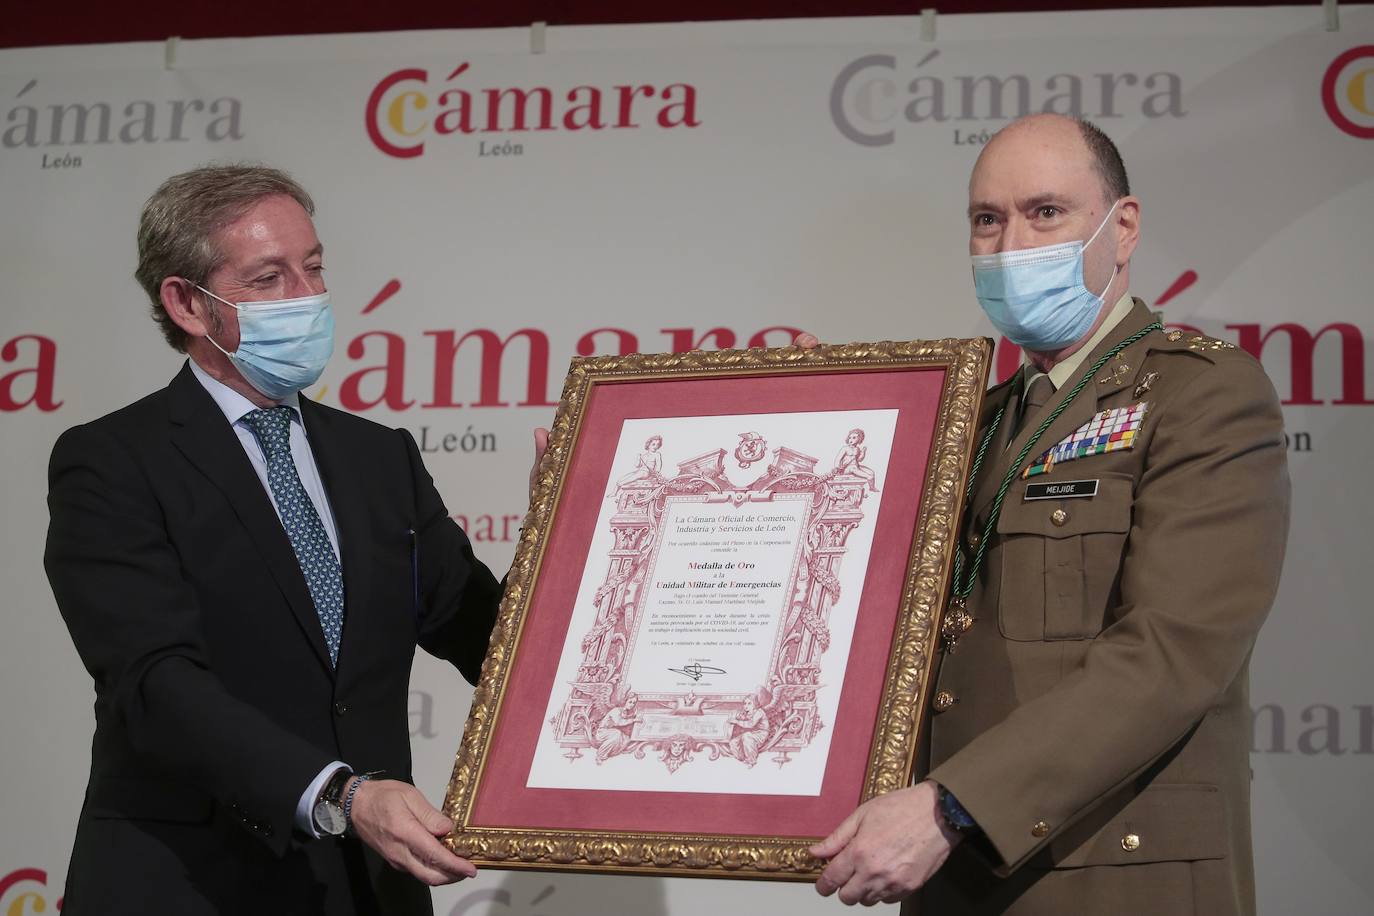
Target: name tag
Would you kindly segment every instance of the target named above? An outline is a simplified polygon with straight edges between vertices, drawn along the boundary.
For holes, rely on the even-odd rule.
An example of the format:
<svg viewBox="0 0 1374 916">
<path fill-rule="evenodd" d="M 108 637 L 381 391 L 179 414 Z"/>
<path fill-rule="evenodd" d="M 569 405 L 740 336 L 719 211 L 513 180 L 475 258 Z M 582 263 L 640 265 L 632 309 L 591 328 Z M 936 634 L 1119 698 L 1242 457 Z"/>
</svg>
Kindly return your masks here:
<svg viewBox="0 0 1374 916">
<path fill-rule="evenodd" d="M 1089 498 L 1096 495 L 1098 489 L 1099 479 L 1066 481 L 1028 484 L 1024 496 L 1025 501 L 1051 499 L 1080 498 Z"/>
</svg>

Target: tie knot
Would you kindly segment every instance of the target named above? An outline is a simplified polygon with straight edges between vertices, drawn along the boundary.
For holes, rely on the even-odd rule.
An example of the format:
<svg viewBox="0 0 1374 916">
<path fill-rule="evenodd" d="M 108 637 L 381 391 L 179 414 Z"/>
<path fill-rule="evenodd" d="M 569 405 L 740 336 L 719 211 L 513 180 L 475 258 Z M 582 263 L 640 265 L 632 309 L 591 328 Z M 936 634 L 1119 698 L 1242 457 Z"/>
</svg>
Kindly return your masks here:
<svg viewBox="0 0 1374 916">
<path fill-rule="evenodd" d="M 279 406 L 268 409 L 256 409 L 245 415 L 243 420 L 253 432 L 264 452 L 269 457 L 281 454 L 289 454 L 290 450 L 289 431 L 291 419 L 291 408 L 284 406 Z"/>
<path fill-rule="evenodd" d="M 1025 402 L 1025 410 L 1027 414 L 1044 406 L 1054 393 L 1055 388 L 1048 375 L 1041 374 L 1032 381 L 1026 393 Z"/>
</svg>

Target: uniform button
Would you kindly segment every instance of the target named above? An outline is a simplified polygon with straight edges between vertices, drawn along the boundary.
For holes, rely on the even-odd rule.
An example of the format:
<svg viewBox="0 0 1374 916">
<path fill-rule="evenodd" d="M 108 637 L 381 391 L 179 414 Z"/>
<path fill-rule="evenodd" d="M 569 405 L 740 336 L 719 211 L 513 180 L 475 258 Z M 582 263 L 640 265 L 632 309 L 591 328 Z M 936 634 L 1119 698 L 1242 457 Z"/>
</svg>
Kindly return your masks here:
<svg viewBox="0 0 1374 916">
<path fill-rule="evenodd" d="M 1124 851 L 1131 852 L 1135 851 L 1140 847 L 1141 843 L 1140 837 L 1136 834 L 1131 833 L 1122 837 L 1121 844 Z"/>
<path fill-rule="evenodd" d="M 1060 527 L 1066 524 L 1069 519 L 1069 513 L 1065 510 L 1061 508 L 1054 510 L 1050 517 L 1053 524 Z"/>
<path fill-rule="evenodd" d="M 968 542 L 970 546 L 975 549 L 978 547 L 981 542 L 982 538 L 978 532 L 974 531 L 968 535 Z"/>
<path fill-rule="evenodd" d="M 334 710 L 338 716 L 345 716 L 349 710 L 349 707 L 345 702 L 339 701 L 334 704 Z"/>
<path fill-rule="evenodd" d="M 1042 820 L 1036 822 L 1031 829 L 1032 835 L 1037 838 L 1042 838 L 1048 835 L 1051 829 L 1049 824 Z"/>
<path fill-rule="evenodd" d="M 944 712 L 951 708 L 957 701 L 957 697 L 952 693 L 945 690 L 941 690 L 934 696 L 933 706 L 936 712 Z"/>
</svg>

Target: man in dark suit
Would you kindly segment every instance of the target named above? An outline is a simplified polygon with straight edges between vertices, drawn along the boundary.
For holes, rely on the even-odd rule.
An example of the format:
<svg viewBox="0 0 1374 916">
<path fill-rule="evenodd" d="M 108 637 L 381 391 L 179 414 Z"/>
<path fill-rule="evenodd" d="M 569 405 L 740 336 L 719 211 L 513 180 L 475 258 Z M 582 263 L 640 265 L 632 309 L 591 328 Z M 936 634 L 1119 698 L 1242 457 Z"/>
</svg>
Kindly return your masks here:
<svg viewBox="0 0 1374 916">
<path fill-rule="evenodd" d="M 69 869 L 66 913 L 428 913 L 428 888 L 476 874 L 474 867 L 438 842 L 452 827 L 412 784 L 406 703 L 415 646 L 453 662 L 471 683 L 479 674 L 502 589 L 447 513 L 410 435 L 312 402 L 298 392 L 317 381 L 332 348 L 332 323 L 310 196 L 283 172 L 255 166 L 201 168 L 169 179 L 148 201 L 140 223 L 138 276 L 168 343 L 190 358 L 167 388 L 61 436 L 51 458 L 46 568 L 60 609 L 96 690 L 92 768 Z"/>
</svg>

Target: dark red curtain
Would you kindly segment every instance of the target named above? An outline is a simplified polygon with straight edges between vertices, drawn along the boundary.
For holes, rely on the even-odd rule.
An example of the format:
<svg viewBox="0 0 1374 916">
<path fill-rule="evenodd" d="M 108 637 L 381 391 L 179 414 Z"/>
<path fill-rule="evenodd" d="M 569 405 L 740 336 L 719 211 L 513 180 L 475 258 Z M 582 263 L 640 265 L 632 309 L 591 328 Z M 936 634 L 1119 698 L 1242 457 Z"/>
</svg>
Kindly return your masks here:
<svg viewBox="0 0 1374 916">
<path fill-rule="evenodd" d="M 650 4 L 616 0 L 491 0 L 485 3 L 420 0 L 390 4 L 376 0 L 304 0 L 189 3 L 184 0 L 143 0 L 130 4 L 94 0 L 11 3 L 0 15 L 0 47 L 158 40 L 174 35 L 189 39 L 204 38 L 450 28 L 510 27 L 544 21 L 553 25 L 820 17 L 916 15 L 922 7 L 933 7 L 945 14 L 987 12 L 1216 6 L 1281 6 L 1286 0 L 1259 0 L 1249 3 L 1209 3 L 1204 0 L 1152 0 L 1148 2 L 1075 0 L 906 0 L 675 0 Z"/>
</svg>

